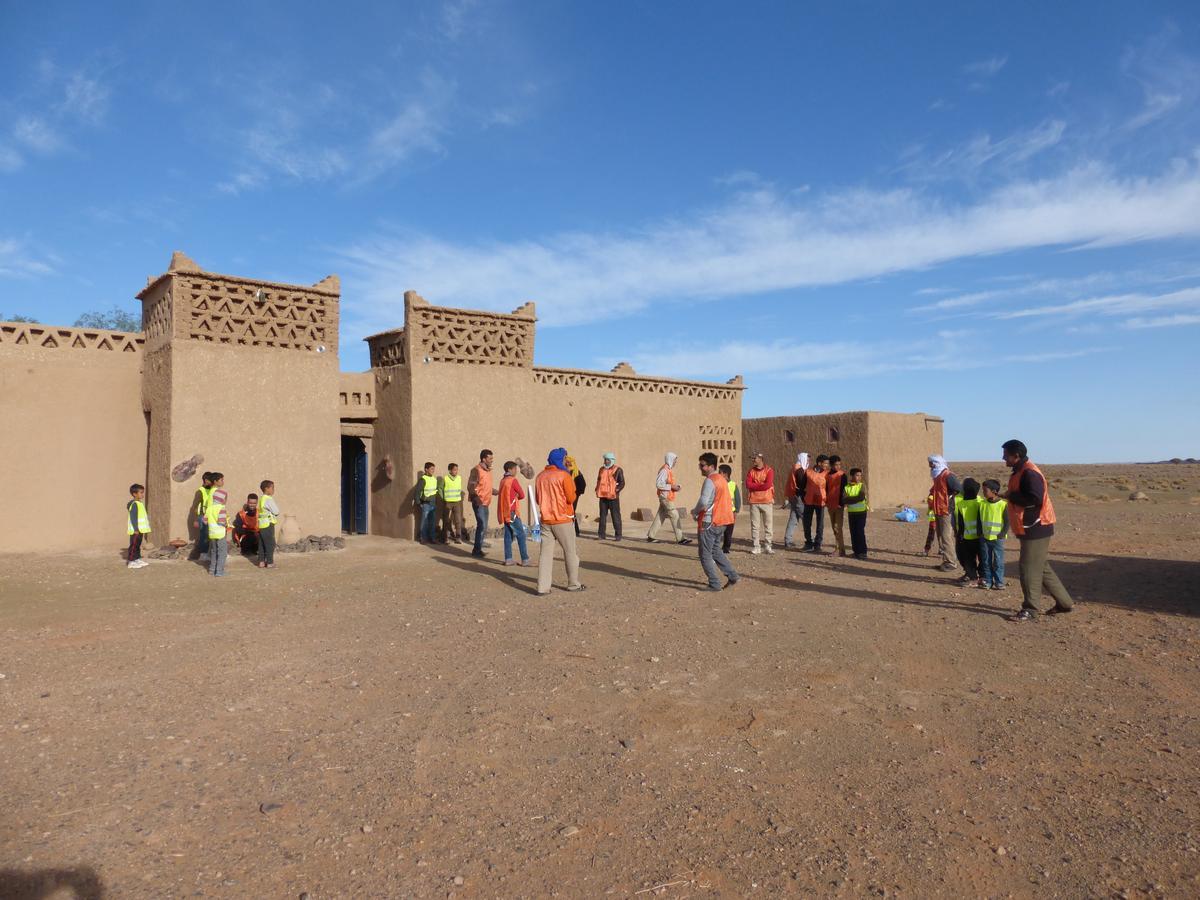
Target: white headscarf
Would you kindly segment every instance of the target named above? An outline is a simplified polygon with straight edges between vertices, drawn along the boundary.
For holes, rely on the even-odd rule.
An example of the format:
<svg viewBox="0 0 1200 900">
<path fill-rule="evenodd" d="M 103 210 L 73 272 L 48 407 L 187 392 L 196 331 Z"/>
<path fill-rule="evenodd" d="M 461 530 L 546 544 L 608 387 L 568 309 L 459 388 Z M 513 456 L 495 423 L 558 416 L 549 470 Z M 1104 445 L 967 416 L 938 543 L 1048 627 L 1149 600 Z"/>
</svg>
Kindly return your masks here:
<svg viewBox="0 0 1200 900">
<path fill-rule="evenodd" d="M 797 456 L 797 463 L 801 469 L 806 470 L 808 469 L 808 465 L 809 457 L 807 452 L 800 452 Z"/>
<path fill-rule="evenodd" d="M 936 478 L 948 469 L 948 464 L 942 455 L 929 455 L 928 462 L 932 465 L 931 470 L 932 477 Z"/>
<path fill-rule="evenodd" d="M 668 467 L 673 469 L 674 465 L 678 458 L 676 454 L 672 452 L 668 452 L 665 454 L 664 461 Z"/>
</svg>

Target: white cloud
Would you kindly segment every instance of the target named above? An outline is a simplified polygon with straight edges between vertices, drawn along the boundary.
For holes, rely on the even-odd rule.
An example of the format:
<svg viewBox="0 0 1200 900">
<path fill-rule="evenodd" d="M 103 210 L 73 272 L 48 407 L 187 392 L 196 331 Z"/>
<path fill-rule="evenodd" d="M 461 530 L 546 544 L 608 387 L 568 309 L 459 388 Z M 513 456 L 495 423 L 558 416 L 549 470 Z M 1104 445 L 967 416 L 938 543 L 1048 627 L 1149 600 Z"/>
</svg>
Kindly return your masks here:
<svg viewBox="0 0 1200 900">
<path fill-rule="evenodd" d="M 1122 327 L 1130 329 L 1141 329 L 1167 327 L 1176 327 L 1200 324 L 1200 314 L 1175 314 L 1175 315 L 1156 317 L 1135 317 L 1123 322 Z"/>
<path fill-rule="evenodd" d="M 389 230 L 340 249 L 343 267 L 356 287 L 344 305 L 364 328 L 392 327 L 402 307 L 401 290 L 414 287 L 436 303 L 498 309 L 511 309 L 517 297 L 536 299 L 545 324 L 566 325 L 619 317 L 654 303 L 704 300 L 855 281 L 934 266 L 954 259 L 1040 247 L 1119 244 L 1200 234 L 1200 159 L 1177 162 L 1155 177 L 1119 177 L 1099 166 L 1084 165 L 1055 178 L 1017 181 L 963 205 L 912 190 L 874 191 L 859 188 L 830 194 L 782 195 L 768 187 L 742 192 L 724 206 L 615 233 L 562 233 L 522 241 L 457 243 L 419 232 Z"/>
<path fill-rule="evenodd" d="M 18 151 L 4 144 L 0 144 L 0 173 L 11 173 L 20 169 L 24 164 L 24 159 Z"/>
<path fill-rule="evenodd" d="M 29 149 L 41 154 L 51 154 L 62 148 L 64 140 L 43 119 L 33 116 L 25 116 L 17 120 L 13 130 L 14 138 Z"/>
<path fill-rule="evenodd" d="M 1005 320 L 1047 317 L 1071 317 L 1095 315 L 1108 316 L 1129 315 L 1133 313 L 1183 306 L 1200 307 L 1200 287 L 1190 287 L 1162 294 L 1129 293 L 1076 300 L 1068 303 L 994 312 L 992 317 Z"/>
<path fill-rule="evenodd" d="M 0 277 L 13 278 L 24 278 L 54 274 L 54 258 L 33 248 L 23 239 L 0 237 Z"/>
<path fill-rule="evenodd" d="M 970 63 L 963 67 L 963 71 L 970 75 L 981 77 L 991 77 L 997 74 L 1006 64 L 1008 60 L 1008 55 L 998 55 Z"/>
<path fill-rule="evenodd" d="M 67 116 L 79 119 L 91 125 L 99 124 L 107 113 L 110 93 L 109 87 L 97 79 L 86 76 L 80 72 L 75 72 L 68 79 L 64 87 L 64 98 L 58 108 Z"/>
<path fill-rule="evenodd" d="M 1067 128 L 1066 123 L 1058 119 L 1049 119 L 1029 129 L 1025 129 L 995 140 L 988 133 L 977 135 L 967 141 L 933 155 L 923 153 L 921 148 L 909 148 L 898 171 L 917 181 L 930 181 L 948 178 L 975 179 L 986 169 L 998 170 L 1002 173 L 1010 175 L 1035 157 L 1059 144 Z"/>
</svg>

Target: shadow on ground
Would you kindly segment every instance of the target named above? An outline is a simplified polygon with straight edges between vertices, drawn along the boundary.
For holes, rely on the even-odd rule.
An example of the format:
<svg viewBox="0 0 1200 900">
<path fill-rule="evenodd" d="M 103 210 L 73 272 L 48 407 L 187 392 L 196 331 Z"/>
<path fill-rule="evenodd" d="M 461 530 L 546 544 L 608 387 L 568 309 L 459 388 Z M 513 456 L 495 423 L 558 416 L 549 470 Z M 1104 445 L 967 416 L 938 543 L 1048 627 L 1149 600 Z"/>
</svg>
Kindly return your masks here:
<svg viewBox="0 0 1200 900">
<path fill-rule="evenodd" d="M 1129 557 L 1089 557 L 1079 554 L 1058 554 L 1051 549 L 1051 562 L 1053 569 L 1077 602 L 1107 604 L 1133 610 L 1195 616 L 1200 616 L 1200 562 Z M 1010 563 L 1014 581 L 1019 569 Z"/>
<path fill-rule="evenodd" d="M 94 900 L 102 900 L 105 896 L 104 886 L 97 873 L 91 867 L 82 866 L 77 868 L 30 870 L 0 869 L 0 898 L 7 900 Z"/>
</svg>

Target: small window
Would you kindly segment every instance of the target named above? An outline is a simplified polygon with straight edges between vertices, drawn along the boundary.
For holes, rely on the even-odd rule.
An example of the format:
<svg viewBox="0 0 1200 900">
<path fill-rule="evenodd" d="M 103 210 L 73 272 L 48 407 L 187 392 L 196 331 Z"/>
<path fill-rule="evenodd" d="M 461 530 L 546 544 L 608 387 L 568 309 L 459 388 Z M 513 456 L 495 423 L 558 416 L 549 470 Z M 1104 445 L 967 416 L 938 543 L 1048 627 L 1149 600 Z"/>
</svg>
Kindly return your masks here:
<svg viewBox="0 0 1200 900">
<path fill-rule="evenodd" d="M 833 443 L 839 442 L 840 438 L 840 434 L 839 429 L 835 426 L 828 427 L 828 442 Z"/>
<path fill-rule="evenodd" d="M 795 435 L 793 431 L 789 430 L 785 430 L 785 443 L 790 444 L 795 444 Z"/>
</svg>

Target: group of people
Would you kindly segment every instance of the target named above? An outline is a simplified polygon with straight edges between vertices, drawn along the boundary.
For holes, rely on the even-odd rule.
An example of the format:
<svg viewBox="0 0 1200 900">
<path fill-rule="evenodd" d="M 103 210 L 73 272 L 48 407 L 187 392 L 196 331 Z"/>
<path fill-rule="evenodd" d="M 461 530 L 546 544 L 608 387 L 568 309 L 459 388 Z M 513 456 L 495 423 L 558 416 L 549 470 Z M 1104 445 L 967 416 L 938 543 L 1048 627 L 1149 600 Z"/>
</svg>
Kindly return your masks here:
<svg viewBox="0 0 1200 900">
<path fill-rule="evenodd" d="M 256 565 L 261 568 L 275 568 L 274 555 L 276 544 L 276 525 L 280 517 L 280 510 L 274 498 L 275 483 L 268 479 L 261 481 L 258 493 L 249 493 L 244 504 L 231 519 L 228 513 L 228 494 L 224 487 L 225 477 L 221 472 L 204 472 L 192 512 L 197 535 L 192 558 L 207 564 L 210 574 L 217 577 L 224 577 L 230 537 L 244 555 L 256 557 Z M 129 541 L 126 557 L 128 569 L 139 569 L 149 564 L 141 555 L 142 545 L 151 528 L 143 484 L 131 484 L 126 516 Z"/>
</svg>

